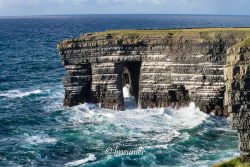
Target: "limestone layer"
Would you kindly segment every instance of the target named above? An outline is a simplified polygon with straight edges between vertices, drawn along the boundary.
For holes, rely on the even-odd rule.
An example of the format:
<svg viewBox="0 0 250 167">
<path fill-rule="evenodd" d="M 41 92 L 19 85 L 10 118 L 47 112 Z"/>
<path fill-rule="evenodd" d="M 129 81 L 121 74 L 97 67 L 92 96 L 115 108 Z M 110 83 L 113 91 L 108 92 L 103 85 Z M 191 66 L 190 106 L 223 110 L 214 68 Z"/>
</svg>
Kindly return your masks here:
<svg viewBox="0 0 250 167">
<path fill-rule="evenodd" d="M 217 115 L 227 115 L 223 102 L 225 89 L 224 74 L 223 69 L 226 63 L 227 49 L 231 46 L 247 38 L 249 34 L 249 29 L 188 29 L 184 30 L 129 30 L 111 31 L 96 33 L 83 34 L 80 38 L 63 40 L 58 46 L 63 63 L 68 73 L 68 77 L 64 80 L 65 92 L 65 98 L 64 105 L 71 106 L 86 102 L 92 102 L 97 104 L 102 107 L 113 109 L 122 110 L 124 105 L 122 90 L 124 83 L 131 85 L 131 92 L 136 98 L 138 102 L 138 106 L 142 108 L 153 107 L 178 107 L 186 104 L 192 100 L 203 111 L 207 113 L 213 112 Z M 124 76 L 126 69 L 128 72 L 128 77 Z"/>
<path fill-rule="evenodd" d="M 73 106 L 81 103 L 88 102 L 97 104 L 101 107 L 119 110 L 124 110 L 123 86 L 129 87 L 130 93 L 134 96 L 140 108 L 167 107 L 179 107 L 187 104 L 191 101 L 195 103 L 201 110 L 207 113 L 213 112 L 217 115 L 230 115 L 232 119 L 232 127 L 238 131 L 240 141 L 239 146 L 242 152 L 241 156 L 243 160 L 250 160 L 250 46 L 250 28 L 222 29 L 215 28 L 211 29 L 160 30 L 123 30 L 84 34 L 80 38 L 64 40 L 58 46 L 59 52 L 63 63 L 67 71 L 67 76 L 64 80 L 65 94 L 64 104 L 67 106 Z"/>
<path fill-rule="evenodd" d="M 242 151 L 241 156 L 242 159 L 250 161 L 250 40 L 248 39 L 236 45 L 229 49 L 228 54 L 227 61 L 227 65 L 225 69 L 226 90 L 225 99 L 225 105 L 228 106 L 228 111 L 232 120 L 232 127 L 238 131 L 240 141 L 239 146 L 240 150 Z"/>
</svg>

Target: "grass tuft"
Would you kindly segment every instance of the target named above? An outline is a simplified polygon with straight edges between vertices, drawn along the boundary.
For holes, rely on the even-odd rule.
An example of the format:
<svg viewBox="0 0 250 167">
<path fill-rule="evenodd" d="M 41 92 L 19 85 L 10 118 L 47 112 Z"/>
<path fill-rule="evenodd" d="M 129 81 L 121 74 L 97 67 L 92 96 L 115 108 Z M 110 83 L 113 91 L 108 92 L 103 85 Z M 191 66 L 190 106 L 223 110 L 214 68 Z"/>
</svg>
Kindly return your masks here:
<svg viewBox="0 0 250 167">
<path fill-rule="evenodd" d="M 238 158 L 235 158 L 231 160 L 224 162 L 219 163 L 212 166 L 213 167 L 250 167 L 250 163 L 244 162 L 246 163 L 239 161 L 241 160 L 237 157 Z"/>
</svg>

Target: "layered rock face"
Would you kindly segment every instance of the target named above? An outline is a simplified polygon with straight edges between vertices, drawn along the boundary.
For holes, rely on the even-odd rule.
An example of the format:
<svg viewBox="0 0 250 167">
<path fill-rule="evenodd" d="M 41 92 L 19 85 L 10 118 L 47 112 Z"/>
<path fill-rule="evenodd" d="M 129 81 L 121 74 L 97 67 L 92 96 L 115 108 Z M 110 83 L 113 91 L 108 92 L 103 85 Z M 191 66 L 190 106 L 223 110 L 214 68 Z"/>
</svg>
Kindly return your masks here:
<svg viewBox="0 0 250 167">
<path fill-rule="evenodd" d="M 228 52 L 227 65 L 225 68 L 226 91 L 225 98 L 225 103 L 228 107 L 228 110 L 232 119 L 232 127 L 238 131 L 240 141 L 239 143 L 239 147 L 242 152 L 241 159 L 250 161 L 250 38 L 230 48 Z"/>
<path fill-rule="evenodd" d="M 243 29 L 234 34 L 234 30 L 202 29 L 192 29 L 188 30 L 130 30 L 112 31 L 88 34 L 83 34 L 80 38 L 64 40 L 58 46 L 63 63 L 68 73 L 68 77 L 64 79 L 65 93 L 65 99 L 64 104 L 67 106 L 73 106 L 80 103 L 89 102 L 95 103 L 102 107 L 111 109 L 124 110 L 124 101 L 122 89 L 125 83 L 131 85 L 131 92 L 135 97 L 140 108 L 157 107 L 179 107 L 193 101 L 203 111 L 207 113 L 213 112 L 217 115 L 227 115 L 227 111 L 223 104 L 225 88 L 224 75 L 223 69 L 226 62 L 227 53 L 226 52 L 229 47 L 245 39 L 248 35 L 249 29 Z M 126 70 L 129 76 L 124 76 Z"/>
<path fill-rule="evenodd" d="M 129 85 L 130 93 L 134 96 L 140 108 L 167 107 L 179 107 L 187 104 L 191 101 L 195 103 L 202 111 L 208 113 L 213 112 L 217 115 L 223 115 L 227 116 L 230 113 L 233 128 L 238 130 L 240 139 L 239 146 L 242 152 L 241 156 L 243 160 L 250 160 L 250 154 L 250 64 L 250 28 L 224 29 L 212 29 L 161 30 L 123 30 L 102 32 L 98 33 L 84 34 L 80 38 L 64 40 L 58 45 L 59 53 L 68 75 L 64 80 L 65 94 L 64 106 L 73 106 L 85 102 L 89 102 L 97 104 L 101 107 L 118 110 L 123 110 L 124 106 L 123 87 Z"/>
</svg>

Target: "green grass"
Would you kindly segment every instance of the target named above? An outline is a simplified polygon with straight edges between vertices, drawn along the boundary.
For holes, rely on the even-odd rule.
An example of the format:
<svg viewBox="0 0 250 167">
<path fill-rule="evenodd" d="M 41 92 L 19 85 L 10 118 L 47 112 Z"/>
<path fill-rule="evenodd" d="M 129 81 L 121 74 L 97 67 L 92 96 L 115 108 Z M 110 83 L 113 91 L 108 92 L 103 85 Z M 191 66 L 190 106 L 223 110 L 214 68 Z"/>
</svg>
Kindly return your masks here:
<svg viewBox="0 0 250 167">
<path fill-rule="evenodd" d="M 148 35 L 148 34 L 150 35 L 157 34 L 155 35 L 170 33 L 174 34 L 181 33 L 190 32 L 188 33 L 197 32 L 205 32 L 209 33 L 216 32 L 229 32 L 240 31 L 244 31 L 242 32 L 249 31 L 250 33 L 250 28 L 191 28 L 189 29 L 167 29 L 153 30 L 155 29 L 149 30 L 127 30 L 110 30 L 103 33 L 108 34 L 122 34 L 126 35 L 131 34 Z"/>
<path fill-rule="evenodd" d="M 137 44 L 142 42 L 154 44 L 157 44 L 161 42 L 161 40 L 171 39 L 174 40 L 203 40 L 208 40 L 206 41 L 220 39 L 231 40 L 232 38 L 239 39 L 245 39 L 250 38 L 250 28 L 191 28 L 189 29 L 140 29 L 110 30 L 103 32 L 97 32 L 82 34 L 80 38 L 67 39 L 62 41 L 58 46 L 59 50 L 63 48 L 73 48 L 72 43 L 75 43 L 83 41 L 91 41 L 99 43 L 98 42 L 103 40 L 112 41 L 118 41 L 125 45 L 130 45 Z M 250 40 L 246 40 L 245 43 L 250 46 Z"/>
<path fill-rule="evenodd" d="M 245 47 L 243 46 L 250 47 L 250 38 L 247 38 L 247 39 L 239 43 L 238 43 L 234 46 L 235 48 L 240 47 Z"/>
<path fill-rule="evenodd" d="M 229 48 L 228 52 L 229 50 L 229 54 L 239 54 L 240 50 L 240 48 L 245 47 L 250 48 L 250 38 L 247 38 L 247 39 L 243 41 L 238 43 L 230 48 Z"/>
<path fill-rule="evenodd" d="M 187 37 L 194 37 L 197 39 L 211 40 L 215 39 L 215 36 L 219 34 L 221 35 L 228 36 L 231 34 L 233 35 L 240 34 L 245 34 L 245 33 L 250 35 L 250 28 L 191 28 L 189 29 L 135 29 L 115 30 L 109 30 L 104 32 L 100 32 L 88 33 L 87 34 L 91 34 L 95 36 L 104 37 L 111 36 L 107 39 L 109 40 L 130 39 L 138 39 L 150 37 L 170 38 L 174 38 L 180 36 Z M 84 39 L 86 35 L 85 33 L 80 36 Z"/>
<path fill-rule="evenodd" d="M 250 47 L 250 38 L 246 39 L 248 40 L 243 41 L 243 46 L 245 46 Z"/>
<path fill-rule="evenodd" d="M 103 33 L 106 34 L 115 34 L 130 35 L 132 36 L 137 35 L 163 35 L 167 34 L 172 35 L 183 32 L 183 30 L 110 30 Z"/>
<path fill-rule="evenodd" d="M 244 162 L 246 163 L 240 162 L 240 159 L 239 158 L 235 158 L 233 159 L 228 161 L 213 165 L 212 167 L 250 167 L 250 163 L 249 163 Z"/>
</svg>

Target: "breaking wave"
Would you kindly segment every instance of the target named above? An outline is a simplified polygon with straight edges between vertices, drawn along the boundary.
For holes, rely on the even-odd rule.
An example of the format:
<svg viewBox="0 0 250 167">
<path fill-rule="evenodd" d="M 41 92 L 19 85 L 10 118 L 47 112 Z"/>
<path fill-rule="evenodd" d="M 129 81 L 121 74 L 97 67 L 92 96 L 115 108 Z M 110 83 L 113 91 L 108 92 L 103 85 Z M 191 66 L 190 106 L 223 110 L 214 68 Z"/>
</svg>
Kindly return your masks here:
<svg viewBox="0 0 250 167">
<path fill-rule="evenodd" d="M 189 163 L 190 165 L 179 163 L 185 166 L 194 166 L 198 164 L 204 166 L 217 162 L 218 161 L 206 161 L 201 159 L 208 154 L 217 155 L 215 154 L 223 153 L 221 159 L 230 155 L 235 155 L 238 151 L 235 149 L 226 149 L 226 151 L 220 150 L 221 148 L 213 150 L 215 146 L 218 147 L 217 143 L 226 142 L 222 140 L 231 140 L 236 136 L 230 136 L 230 133 L 234 133 L 227 124 L 228 120 L 222 117 L 217 117 L 213 115 L 209 115 L 202 112 L 196 107 L 194 103 L 190 103 L 188 106 L 178 109 L 163 108 L 153 109 L 127 109 L 124 111 L 119 111 L 100 108 L 92 104 L 83 104 L 69 109 L 66 113 L 69 119 L 68 122 L 71 126 L 81 131 L 82 135 L 87 135 L 102 136 L 100 139 L 90 142 L 102 152 L 106 147 L 116 147 L 118 146 L 130 148 L 130 147 L 143 148 L 146 150 L 146 154 L 140 158 L 141 162 L 145 157 L 148 161 L 148 155 L 151 159 L 152 152 L 154 156 L 158 149 L 171 159 L 172 155 L 177 154 L 180 158 L 174 158 L 174 160 L 185 159 L 183 162 Z M 219 137 L 214 138 L 208 135 L 211 133 L 214 135 L 222 135 L 228 139 L 218 139 Z M 94 163 L 98 165 L 104 163 L 102 159 L 99 159 Z M 105 162 L 115 161 L 113 158 L 105 160 Z M 152 165 L 157 166 L 155 164 L 157 160 L 152 160 Z M 208 150 L 205 149 L 206 145 L 210 145 Z M 89 138 L 82 137 L 86 140 L 93 140 Z M 227 145 L 228 148 L 228 143 L 223 143 L 222 145 Z M 216 140 L 212 144 L 210 140 Z"/>
<path fill-rule="evenodd" d="M 87 154 L 87 158 L 86 158 L 79 160 L 71 162 L 65 164 L 65 166 L 69 167 L 73 166 L 77 166 L 82 165 L 87 163 L 88 162 L 97 160 L 96 159 L 96 158 L 94 154 L 89 154 L 91 153 Z"/>
<path fill-rule="evenodd" d="M 19 98 L 27 96 L 34 94 L 39 94 L 43 92 L 39 89 L 38 90 L 28 91 L 27 92 L 18 90 L 10 90 L 4 93 L 0 93 L 0 96 L 11 98 Z"/>
<path fill-rule="evenodd" d="M 70 118 L 76 122 L 82 123 L 88 119 L 89 121 L 92 119 L 99 122 L 106 121 L 112 119 L 118 123 L 118 124 L 123 123 L 131 123 L 135 122 L 138 123 L 137 126 L 144 125 L 146 124 L 147 126 L 154 123 L 159 123 L 159 120 L 156 118 L 162 119 L 161 123 L 171 126 L 177 126 L 181 128 L 192 128 L 200 124 L 207 119 L 210 115 L 200 112 L 199 108 L 195 107 L 195 103 L 190 103 L 189 106 L 181 108 L 176 110 L 168 108 L 148 109 L 134 109 L 129 112 L 129 110 L 123 111 L 119 111 L 100 108 L 93 104 L 84 104 L 74 107 L 68 111 L 73 116 Z M 140 120 L 144 121 L 140 123 Z"/>
<path fill-rule="evenodd" d="M 36 135 L 34 136 L 30 136 L 26 134 L 25 133 L 26 139 L 26 141 L 30 144 L 35 145 L 47 143 L 45 144 L 54 144 L 58 141 L 54 138 L 52 138 L 45 134 Z"/>
</svg>

